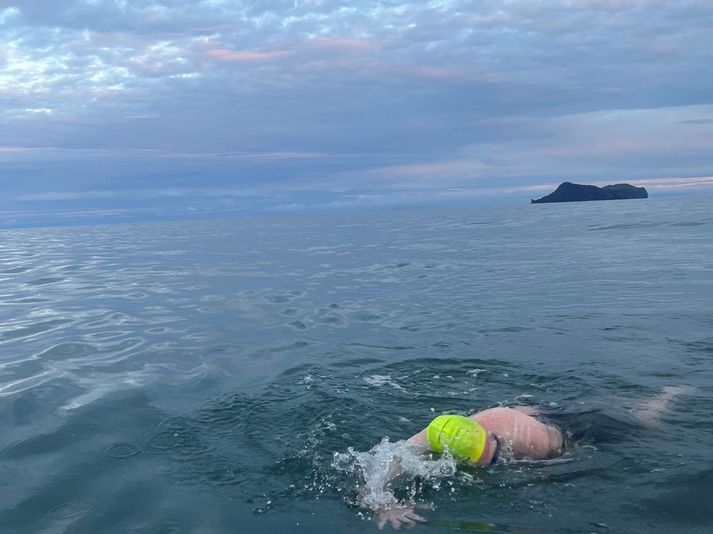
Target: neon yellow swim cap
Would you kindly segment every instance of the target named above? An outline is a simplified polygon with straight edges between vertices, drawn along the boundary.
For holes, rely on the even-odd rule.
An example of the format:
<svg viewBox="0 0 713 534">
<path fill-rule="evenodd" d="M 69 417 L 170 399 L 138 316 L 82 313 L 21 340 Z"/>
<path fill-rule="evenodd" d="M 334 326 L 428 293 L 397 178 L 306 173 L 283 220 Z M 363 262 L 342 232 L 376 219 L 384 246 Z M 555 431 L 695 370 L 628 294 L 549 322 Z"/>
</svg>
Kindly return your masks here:
<svg viewBox="0 0 713 534">
<path fill-rule="evenodd" d="M 427 439 L 433 452 L 441 453 L 446 447 L 456 459 L 476 463 L 482 455 L 486 446 L 487 433 L 481 425 L 472 419 L 458 415 L 440 415 L 431 422 L 427 429 Z"/>
</svg>

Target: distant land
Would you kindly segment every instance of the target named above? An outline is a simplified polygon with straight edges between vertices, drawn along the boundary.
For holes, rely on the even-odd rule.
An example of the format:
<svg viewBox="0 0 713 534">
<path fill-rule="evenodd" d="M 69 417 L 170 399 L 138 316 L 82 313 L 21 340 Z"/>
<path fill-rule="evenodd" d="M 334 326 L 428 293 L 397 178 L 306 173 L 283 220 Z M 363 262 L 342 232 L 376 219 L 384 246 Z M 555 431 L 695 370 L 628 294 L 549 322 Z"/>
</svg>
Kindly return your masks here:
<svg viewBox="0 0 713 534">
<path fill-rule="evenodd" d="M 531 203 L 573 202 L 582 201 L 629 199 L 648 198 L 648 193 L 644 187 L 636 187 L 629 184 L 622 184 L 608 185 L 601 188 L 593 185 L 588 185 L 576 184 L 569 182 L 564 182 L 552 193 L 536 200 L 531 198 Z"/>
</svg>

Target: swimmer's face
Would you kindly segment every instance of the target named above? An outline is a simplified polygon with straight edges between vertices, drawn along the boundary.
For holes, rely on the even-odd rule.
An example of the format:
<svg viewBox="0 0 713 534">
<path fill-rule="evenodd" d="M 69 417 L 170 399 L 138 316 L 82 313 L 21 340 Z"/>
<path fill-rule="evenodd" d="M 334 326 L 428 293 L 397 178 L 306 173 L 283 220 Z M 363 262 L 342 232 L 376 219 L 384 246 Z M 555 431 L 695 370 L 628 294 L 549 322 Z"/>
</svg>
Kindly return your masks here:
<svg viewBox="0 0 713 534">
<path fill-rule="evenodd" d="M 494 457 L 495 457 L 498 451 L 498 442 L 492 433 L 488 433 L 487 438 L 485 450 L 477 462 L 467 462 L 469 465 L 482 467 L 492 465 Z"/>
</svg>

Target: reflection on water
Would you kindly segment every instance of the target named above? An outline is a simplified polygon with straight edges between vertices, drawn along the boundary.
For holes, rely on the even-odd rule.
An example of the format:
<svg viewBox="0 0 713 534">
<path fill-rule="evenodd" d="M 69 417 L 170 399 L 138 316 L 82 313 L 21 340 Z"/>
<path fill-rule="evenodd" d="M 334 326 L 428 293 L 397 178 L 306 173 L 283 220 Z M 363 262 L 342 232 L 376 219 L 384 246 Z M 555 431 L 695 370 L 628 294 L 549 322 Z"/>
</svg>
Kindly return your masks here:
<svg viewBox="0 0 713 534">
<path fill-rule="evenodd" d="M 0 532 L 362 532 L 371 528 L 368 509 L 395 498 L 434 505 L 420 531 L 585 532 L 632 532 L 664 527 L 695 533 L 712 518 L 696 497 L 710 492 L 711 368 L 713 316 L 713 246 L 709 200 L 682 205 L 655 200 L 646 204 L 532 207 L 495 211 L 431 212 L 20 230 L 3 232 L 0 254 Z M 398 442 L 424 427 L 437 412 L 467 413 L 496 404 L 539 404 L 572 438 L 567 458 L 550 462 L 519 462 L 484 470 L 455 469 L 448 459 L 416 459 Z M 653 430 L 634 425 L 626 411 L 671 383 L 699 386 L 698 395 L 682 398 Z M 382 481 L 392 456 L 400 455 L 407 474 L 384 492 Z"/>
</svg>

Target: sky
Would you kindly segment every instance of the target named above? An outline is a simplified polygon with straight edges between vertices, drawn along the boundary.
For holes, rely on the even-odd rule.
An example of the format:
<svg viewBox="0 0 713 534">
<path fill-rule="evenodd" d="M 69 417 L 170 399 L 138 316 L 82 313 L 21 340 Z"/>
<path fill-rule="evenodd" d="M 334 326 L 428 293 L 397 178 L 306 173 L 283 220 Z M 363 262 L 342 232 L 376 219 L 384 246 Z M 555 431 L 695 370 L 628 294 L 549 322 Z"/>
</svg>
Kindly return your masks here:
<svg viewBox="0 0 713 534">
<path fill-rule="evenodd" d="M 624 182 L 646 186 L 650 195 L 713 194 L 713 49 L 710 45 L 713 5 L 710 0 L 465 0 L 414 1 L 260 0 L 0 0 L 0 227 L 248 213 L 282 213 L 459 204 L 518 203 L 545 195 L 564 180 L 601 185 Z"/>
</svg>

